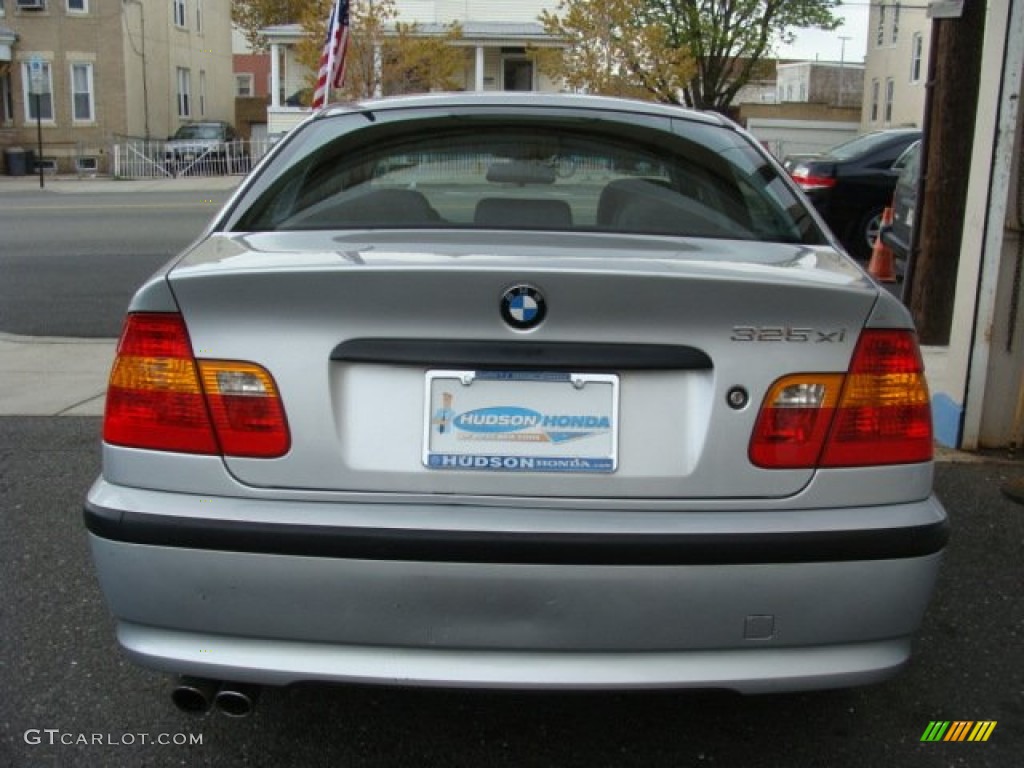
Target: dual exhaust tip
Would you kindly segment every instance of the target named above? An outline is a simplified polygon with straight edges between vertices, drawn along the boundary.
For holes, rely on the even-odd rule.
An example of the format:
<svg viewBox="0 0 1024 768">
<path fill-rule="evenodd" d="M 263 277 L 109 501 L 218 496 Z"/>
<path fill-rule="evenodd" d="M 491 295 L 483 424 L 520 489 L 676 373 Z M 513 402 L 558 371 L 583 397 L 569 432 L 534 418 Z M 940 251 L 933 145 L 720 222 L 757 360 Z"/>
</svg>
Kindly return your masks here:
<svg viewBox="0 0 1024 768">
<path fill-rule="evenodd" d="M 259 686 L 218 681 L 202 678 L 182 677 L 175 684 L 172 691 L 172 701 L 179 710 L 194 714 L 202 714 L 214 707 L 228 717 L 240 718 L 248 716 L 252 711 L 259 696 Z"/>
</svg>

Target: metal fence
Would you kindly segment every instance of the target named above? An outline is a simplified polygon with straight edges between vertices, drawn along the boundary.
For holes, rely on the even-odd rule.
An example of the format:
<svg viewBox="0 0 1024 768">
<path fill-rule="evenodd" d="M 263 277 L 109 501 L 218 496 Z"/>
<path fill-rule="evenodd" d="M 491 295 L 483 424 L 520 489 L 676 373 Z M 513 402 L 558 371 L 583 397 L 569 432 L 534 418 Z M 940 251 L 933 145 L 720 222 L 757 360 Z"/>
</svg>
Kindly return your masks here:
<svg viewBox="0 0 1024 768">
<path fill-rule="evenodd" d="M 111 176 L 126 179 L 171 178 L 183 176 L 241 175 L 247 173 L 269 149 L 271 142 L 267 140 L 238 140 L 188 148 L 175 147 L 168 142 L 139 139 L 124 139 L 113 144 Z"/>
</svg>

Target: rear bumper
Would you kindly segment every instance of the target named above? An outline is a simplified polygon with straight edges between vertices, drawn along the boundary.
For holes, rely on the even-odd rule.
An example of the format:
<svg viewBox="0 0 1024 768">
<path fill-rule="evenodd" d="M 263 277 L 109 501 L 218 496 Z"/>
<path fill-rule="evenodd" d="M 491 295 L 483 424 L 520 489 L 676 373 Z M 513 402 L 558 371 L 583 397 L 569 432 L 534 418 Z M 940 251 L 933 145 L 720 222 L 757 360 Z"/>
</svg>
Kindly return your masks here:
<svg viewBox="0 0 1024 768">
<path fill-rule="evenodd" d="M 842 518 L 871 523 L 863 529 L 835 528 L 833 515 L 822 510 L 820 530 L 808 529 L 813 513 L 762 513 L 763 527 L 736 524 L 732 514 L 604 515 L 607 525 L 571 530 L 565 510 L 556 514 L 562 525 L 534 531 L 479 531 L 254 523 L 274 501 L 244 501 L 252 514 L 212 519 L 141 511 L 147 503 L 160 510 L 201 506 L 204 499 L 114 487 L 99 481 L 91 493 L 85 515 L 101 585 L 118 623 L 120 644 L 139 663 L 171 672 L 266 684 L 320 681 L 456 686 L 548 688 L 725 687 L 747 692 L 844 686 L 881 680 L 900 669 L 931 593 L 947 535 L 945 513 L 934 499 L 891 508 L 843 509 Z M 389 518 L 389 505 L 369 504 L 355 516 L 380 522 Z M 529 517 L 529 510 L 506 509 L 509 519 Z M 889 528 L 876 524 L 887 517 L 901 522 Z"/>
<path fill-rule="evenodd" d="M 117 640 L 135 663 L 168 672 L 265 685 L 285 685 L 302 681 L 437 687 L 546 690 L 725 689 L 751 694 L 850 687 L 884 681 L 901 671 L 911 654 L 909 637 L 868 643 L 806 648 L 766 648 L 665 652 L 589 652 L 465 650 L 344 645 L 234 637 L 177 631 L 119 622 Z"/>
</svg>

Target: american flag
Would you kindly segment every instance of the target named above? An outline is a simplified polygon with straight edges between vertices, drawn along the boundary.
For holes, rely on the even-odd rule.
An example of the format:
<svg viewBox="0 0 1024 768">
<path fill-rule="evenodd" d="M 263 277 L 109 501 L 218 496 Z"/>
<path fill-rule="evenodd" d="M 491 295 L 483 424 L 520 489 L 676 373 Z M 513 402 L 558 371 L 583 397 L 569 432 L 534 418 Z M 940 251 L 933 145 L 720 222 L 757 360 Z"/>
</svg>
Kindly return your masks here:
<svg viewBox="0 0 1024 768">
<path fill-rule="evenodd" d="M 344 85 L 346 70 L 346 56 L 350 37 L 349 0 L 335 0 L 328 26 L 328 33 L 320 59 L 318 76 L 311 106 L 316 109 L 326 105 L 330 88 L 339 88 Z"/>
</svg>

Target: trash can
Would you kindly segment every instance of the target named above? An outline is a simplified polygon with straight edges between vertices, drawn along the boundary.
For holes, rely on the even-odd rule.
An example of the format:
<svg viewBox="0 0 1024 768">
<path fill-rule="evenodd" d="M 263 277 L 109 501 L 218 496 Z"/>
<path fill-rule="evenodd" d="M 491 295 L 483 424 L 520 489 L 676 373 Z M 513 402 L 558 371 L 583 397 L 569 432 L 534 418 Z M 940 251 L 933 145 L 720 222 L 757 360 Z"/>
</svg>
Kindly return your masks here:
<svg viewBox="0 0 1024 768">
<path fill-rule="evenodd" d="M 27 174 L 29 166 L 29 153 L 24 149 L 20 147 L 10 147 L 4 150 L 4 156 L 7 175 L 12 176 L 23 176 Z"/>
</svg>

